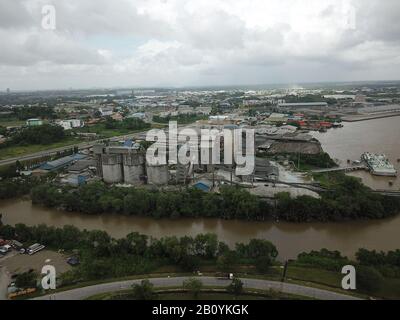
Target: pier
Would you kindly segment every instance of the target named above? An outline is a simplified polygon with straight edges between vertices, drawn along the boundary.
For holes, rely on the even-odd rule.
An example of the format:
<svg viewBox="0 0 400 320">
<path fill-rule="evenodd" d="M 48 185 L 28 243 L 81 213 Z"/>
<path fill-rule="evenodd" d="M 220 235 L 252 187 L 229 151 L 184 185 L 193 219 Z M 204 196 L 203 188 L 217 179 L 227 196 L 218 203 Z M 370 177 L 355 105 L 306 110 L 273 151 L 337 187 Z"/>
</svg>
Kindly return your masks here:
<svg viewBox="0 0 400 320">
<path fill-rule="evenodd" d="M 362 170 L 369 170 L 366 165 L 362 164 L 357 165 L 350 166 L 344 167 L 340 167 L 323 169 L 311 170 L 312 173 L 320 173 L 339 172 L 348 172 Z"/>
</svg>

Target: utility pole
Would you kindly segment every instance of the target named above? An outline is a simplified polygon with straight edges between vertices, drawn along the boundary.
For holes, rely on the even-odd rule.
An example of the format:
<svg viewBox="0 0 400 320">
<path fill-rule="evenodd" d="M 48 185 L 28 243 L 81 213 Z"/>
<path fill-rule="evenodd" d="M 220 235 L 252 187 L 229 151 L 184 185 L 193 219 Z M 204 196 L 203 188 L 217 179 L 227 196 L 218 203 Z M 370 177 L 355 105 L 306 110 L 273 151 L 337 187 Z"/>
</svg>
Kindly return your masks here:
<svg viewBox="0 0 400 320">
<path fill-rule="evenodd" d="M 212 163 L 212 174 L 213 188 L 215 187 L 215 173 L 214 166 Z"/>
<path fill-rule="evenodd" d="M 284 266 L 284 268 L 282 278 L 281 277 L 281 282 L 285 282 L 286 277 L 287 273 L 288 265 L 289 261 L 287 259 Z"/>
<path fill-rule="evenodd" d="M 300 170 L 300 152 L 298 152 L 298 165 L 297 169 Z"/>
</svg>

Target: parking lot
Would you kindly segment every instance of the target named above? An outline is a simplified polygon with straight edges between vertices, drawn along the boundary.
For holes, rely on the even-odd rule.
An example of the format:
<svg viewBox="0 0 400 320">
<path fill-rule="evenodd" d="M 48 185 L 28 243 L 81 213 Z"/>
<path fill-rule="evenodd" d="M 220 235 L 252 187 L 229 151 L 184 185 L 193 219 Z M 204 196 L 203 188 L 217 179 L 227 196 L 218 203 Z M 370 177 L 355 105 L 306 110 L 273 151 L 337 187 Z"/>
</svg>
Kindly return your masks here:
<svg viewBox="0 0 400 320">
<path fill-rule="evenodd" d="M 22 273 L 27 271 L 34 270 L 39 273 L 41 272 L 43 266 L 48 264 L 53 266 L 56 268 L 56 272 L 60 274 L 66 271 L 70 270 L 71 267 L 66 263 L 67 256 L 53 251 L 43 250 L 33 255 L 21 254 L 14 252 L 16 251 L 11 252 L 6 256 L 0 259 L 0 265 L 6 267 L 8 271 L 12 274 Z"/>
</svg>

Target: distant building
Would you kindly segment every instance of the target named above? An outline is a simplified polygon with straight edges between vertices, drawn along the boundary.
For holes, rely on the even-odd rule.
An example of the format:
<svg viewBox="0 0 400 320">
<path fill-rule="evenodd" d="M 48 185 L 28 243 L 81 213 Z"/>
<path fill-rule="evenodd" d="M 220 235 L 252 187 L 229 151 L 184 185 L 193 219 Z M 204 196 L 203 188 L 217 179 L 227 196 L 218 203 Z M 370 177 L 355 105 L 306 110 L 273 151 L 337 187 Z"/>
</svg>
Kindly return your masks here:
<svg viewBox="0 0 400 320">
<path fill-rule="evenodd" d="M 111 117 L 112 119 L 117 121 L 121 121 L 123 120 L 123 116 L 119 113 L 114 113 Z"/>
<path fill-rule="evenodd" d="M 144 113 L 135 113 L 131 115 L 127 118 L 135 118 L 143 120 L 147 119 L 146 118 L 146 114 Z"/>
<path fill-rule="evenodd" d="M 26 121 L 26 125 L 30 127 L 39 126 L 43 125 L 43 121 L 40 119 L 29 119 Z"/>
<path fill-rule="evenodd" d="M 210 115 L 212 111 L 212 108 L 210 107 L 199 107 L 195 109 L 196 113 L 206 115 Z"/>
<path fill-rule="evenodd" d="M 211 182 L 207 180 L 201 180 L 193 185 L 194 188 L 205 192 L 210 192 L 212 188 L 212 182 Z"/>
<path fill-rule="evenodd" d="M 359 103 L 361 104 L 366 103 L 366 96 L 364 95 L 356 95 L 355 98 L 355 102 L 356 104 Z"/>
<path fill-rule="evenodd" d="M 7 88 L 6 90 L 6 94 L 10 94 L 11 92 L 10 88 Z"/>
<path fill-rule="evenodd" d="M 86 155 L 80 154 L 74 154 L 76 155 L 68 156 L 52 161 L 50 161 L 44 164 L 39 167 L 39 170 L 43 171 L 50 172 L 56 171 L 64 168 L 72 164 L 77 160 L 81 160 L 87 157 Z"/>
<path fill-rule="evenodd" d="M 63 178 L 60 182 L 63 184 L 68 184 L 68 185 L 77 187 L 85 184 L 89 178 L 89 176 L 86 172 L 86 174 L 70 174 Z"/>
<path fill-rule="evenodd" d="M 277 113 L 273 113 L 265 120 L 268 122 L 286 122 L 288 121 L 288 115 L 286 114 Z"/>
<path fill-rule="evenodd" d="M 306 102 L 302 103 L 282 103 L 278 104 L 278 107 L 287 108 L 298 108 L 296 109 L 303 108 L 327 108 L 328 106 L 329 105 L 325 102 L 311 102 L 307 103 Z"/>
<path fill-rule="evenodd" d="M 73 165 L 68 168 L 68 172 L 72 174 L 81 174 L 88 170 L 88 169 L 92 168 L 96 169 L 97 164 L 96 160 L 87 160 L 83 159 L 85 160 L 80 160 L 76 161 Z"/>
<path fill-rule="evenodd" d="M 228 116 L 217 115 L 215 116 L 210 116 L 209 119 L 211 121 L 223 121 L 228 119 Z"/>
<path fill-rule="evenodd" d="M 102 117 L 112 116 L 114 112 L 113 113 L 113 108 L 111 107 L 101 107 L 103 108 L 99 108 L 99 112 L 100 112 Z"/>
<path fill-rule="evenodd" d="M 81 120 L 77 119 L 74 119 L 70 120 L 63 120 L 56 123 L 65 129 L 63 130 L 71 130 L 71 129 L 84 127 L 84 122 Z"/>
</svg>

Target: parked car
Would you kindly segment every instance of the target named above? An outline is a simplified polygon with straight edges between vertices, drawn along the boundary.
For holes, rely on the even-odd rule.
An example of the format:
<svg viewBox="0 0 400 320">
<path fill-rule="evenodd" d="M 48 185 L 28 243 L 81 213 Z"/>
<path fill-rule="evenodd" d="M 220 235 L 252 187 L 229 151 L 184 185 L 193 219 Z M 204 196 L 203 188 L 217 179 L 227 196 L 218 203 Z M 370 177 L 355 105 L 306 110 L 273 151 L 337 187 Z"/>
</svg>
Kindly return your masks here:
<svg viewBox="0 0 400 320">
<path fill-rule="evenodd" d="M 67 259 L 67 263 L 72 266 L 75 266 L 80 264 L 80 261 L 78 257 L 71 257 Z"/>
<path fill-rule="evenodd" d="M 10 250 L 11 252 L 12 247 L 9 245 L 5 245 L 1 247 L 0 248 L 0 253 L 4 255 L 8 253 Z"/>
<path fill-rule="evenodd" d="M 44 249 L 45 247 L 45 246 L 37 243 L 27 248 L 26 252 L 30 255 L 32 255 Z"/>
</svg>

